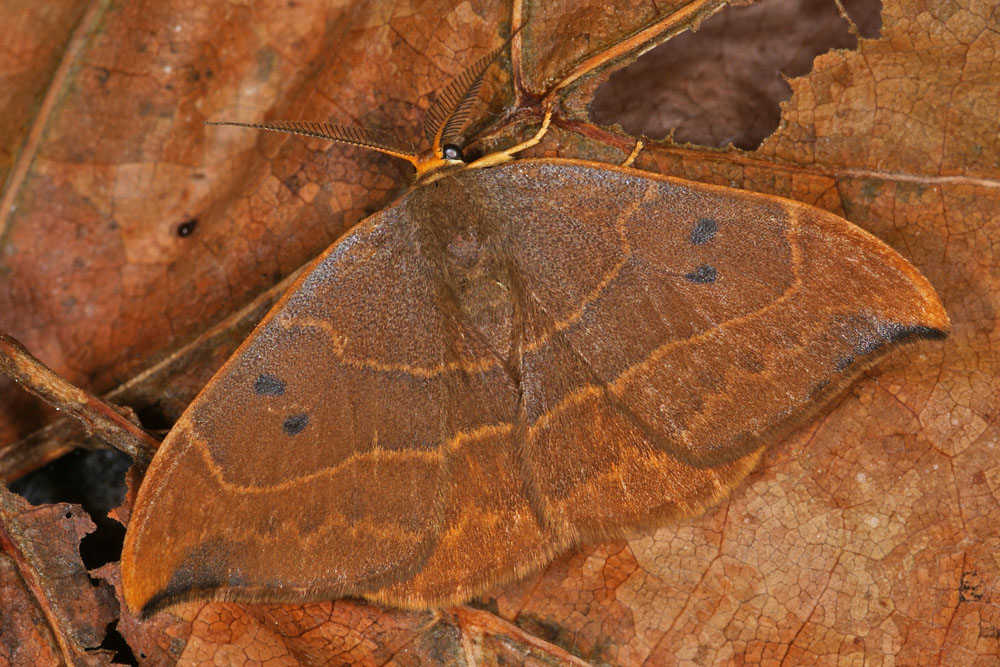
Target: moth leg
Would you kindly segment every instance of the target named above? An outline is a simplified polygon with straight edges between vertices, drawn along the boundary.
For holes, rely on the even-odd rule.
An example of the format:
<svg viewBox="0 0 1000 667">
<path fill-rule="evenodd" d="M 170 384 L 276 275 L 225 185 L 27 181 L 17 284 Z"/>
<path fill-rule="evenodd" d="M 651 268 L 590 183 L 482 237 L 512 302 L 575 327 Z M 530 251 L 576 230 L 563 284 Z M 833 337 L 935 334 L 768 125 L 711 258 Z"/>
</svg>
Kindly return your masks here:
<svg viewBox="0 0 1000 667">
<path fill-rule="evenodd" d="M 635 160 L 641 152 L 644 147 L 644 143 L 641 139 L 637 139 L 634 148 L 624 161 L 619 165 L 623 167 L 627 167 L 631 165 Z"/>
<path fill-rule="evenodd" d="M 511 159 L 513 155 L 517 153 L 532 147 L 538 144 L 549 129 L 553 112 L 552 106 L 546 106 L 545 113 L 543 119 L 542 125 L 533 137 L 500 153 Z"/>
<path fill-rule="evenodd" d="M 507 162 L 513 159 L 513 155 L 517 153 L 532 147 L 538 144 L 547 132 L 550 126 L 553 109 L 551 106 L 546 106 L 545 114 L 541 126 L 534 136 L 529 139 L 510 148 L 504 150 L 489 154 L 470 164 L 467 168 L 481 168 L 493 166 Z"/>
</svg>

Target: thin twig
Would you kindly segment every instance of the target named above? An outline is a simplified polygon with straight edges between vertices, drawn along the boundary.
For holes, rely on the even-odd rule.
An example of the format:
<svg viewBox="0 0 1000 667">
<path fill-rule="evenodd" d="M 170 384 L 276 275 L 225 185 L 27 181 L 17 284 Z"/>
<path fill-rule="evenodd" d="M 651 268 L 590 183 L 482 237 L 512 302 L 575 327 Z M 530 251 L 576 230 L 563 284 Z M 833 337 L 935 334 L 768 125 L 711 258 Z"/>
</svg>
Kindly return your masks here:
<svg viewBox="0 0 1000 667">
<path fill-rule="evenodd" d="M 5 334 L 0 334 L 0 372 L 8 375 L 28 391 L 80 421 L 88 433 L 129 455 L 139 464 L 147 466 L 160 442 L 136 424 L 130 421 L 114 406 L 70 383 L 47 367 L 30 353 L 19 341 Z"/>
</svg>

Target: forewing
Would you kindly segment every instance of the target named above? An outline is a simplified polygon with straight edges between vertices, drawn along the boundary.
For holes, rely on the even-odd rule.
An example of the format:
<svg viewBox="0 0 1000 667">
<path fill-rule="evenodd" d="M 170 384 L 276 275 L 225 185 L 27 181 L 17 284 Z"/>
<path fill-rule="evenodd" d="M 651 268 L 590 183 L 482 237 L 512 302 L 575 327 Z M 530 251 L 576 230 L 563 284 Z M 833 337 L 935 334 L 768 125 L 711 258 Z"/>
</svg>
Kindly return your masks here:
<svg viewBox="0 0 1000 667">
<path fill-rule="evenodd" d="M 892 344 L 913 337 L 940 337 L 949 328 L 947 317 L 933 289 L 918 271 L 885 244 L 837 216 L 788 200 L 582 162 L 547 160 L 519 162 L 484 172 L 479 178 L 494 183 L 509 223 L 508 247 L 520 278 L 524 315 L 521 368 L 527 483 L 543 523 L 569 539 L 625 533 L 634 527 L 700 511 L 730 490 L 754 466 L 764 443 L 807 416 Z"/>
<path fill-rule="evenodd" d="M 419 572 L 438 542 L 452 494 L 455 455 L 467 446 L 489 444 L 490 433 L 513 421 L 517 392 L 507 373 L 442 302 L 436 266 L 416 246 L 404 203 L 374 216 L 320 257 L 204 390 L 171 431 L 145 476 L 128 531 L 122 561 L 126 597 L 132 609 L 147 609 L 191 597 L 278 601 L 301 601 L 370 592 Z"/>
</svg>

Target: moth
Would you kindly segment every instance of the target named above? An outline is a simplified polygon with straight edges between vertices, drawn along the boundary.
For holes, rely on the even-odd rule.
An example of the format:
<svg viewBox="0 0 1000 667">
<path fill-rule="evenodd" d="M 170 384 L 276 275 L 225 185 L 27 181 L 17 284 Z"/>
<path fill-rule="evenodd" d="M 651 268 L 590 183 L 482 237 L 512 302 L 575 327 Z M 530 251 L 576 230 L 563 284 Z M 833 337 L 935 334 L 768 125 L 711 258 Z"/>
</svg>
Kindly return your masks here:
<svg viewBox="0 0 1000 667">
<path fill-rule="evenodd" d="M 330 124 L 284 121 L 244 124 L 371 148 L 412 162 L 417 176 L 407 194 L 352 229 L 315 260 L 183 414 L 158 450 L 139 489 L 121 560 L 127 605 L 143 613 L 192 598 L 293 603 L 352 595 L 403 608 L 424 609 L 460 603 L 537 569 L 578 543 L 614 538 L 702 511 L 723 497 L 753 469 L 769 441 L 804 420 L 898 342 L 945 336 L 950 322 L 934 290 L 918 270 L 882 242 L 838 216 L 798 202 L 586 160 L 513 158 L 543 139 L 554 113 L 548 109 L 536 134 L 520 144 L 466 163 L 459 138 L 486 73 L 503 46 L 478 61 L 442 91 L 426 114 L 427 153 L 382 132 Z"/>
</svg>

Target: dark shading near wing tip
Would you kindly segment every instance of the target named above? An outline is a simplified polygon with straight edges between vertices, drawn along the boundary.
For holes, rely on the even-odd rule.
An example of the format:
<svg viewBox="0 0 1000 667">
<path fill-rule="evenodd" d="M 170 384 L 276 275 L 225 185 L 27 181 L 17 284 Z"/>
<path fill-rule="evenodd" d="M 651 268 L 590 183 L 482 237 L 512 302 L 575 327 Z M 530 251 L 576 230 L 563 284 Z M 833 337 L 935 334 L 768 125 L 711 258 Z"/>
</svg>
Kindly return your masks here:
<svg viewBox="0 0 1000 667">
<path fill-rule="evenodd" d="M 855 357 L 851 355 L 846 355 L 841 357 L 836 361 L 835 368 L 836 372 L 841 372 L 854 363 Z"/>
<path fill-rule="evenodd" d="M 690 238 L 690 242 L 695 245 L 702 245 L 707 243 L 714 238 L 718 230 L 718 226 L 715 220 L 708 218 L 702 218 L 696 222 L 691 232 Z"/>
<path fill-rule="evenodd" d="M 282 396 L 285 392 L 285 383 L 275 376 L 270 374 L 261 374 L 254 383 L 254 391 L 257 395 L 264 396 Z"/>
<path fill-rule="evenodd" d="M 152 596 L 140 611 L 140 617 L 145 619 L 169 604 L 182 600 L 199 591 L 211 591 L 219 588 L 224 583 L 217 577 L 204 577 L 196 579 L 187 571 L 178 570 L 171 579 L 166 588 Z"/>
<path fill-rule="evenodd" d="M 236 587 L 244 587 L 248 585 L 246 579 L 237 572 L 230 571 L 226 577 L 221 574 L 225 571 L 224 560 L 218 554 L 224 550 L 217 541 L 193 548 L 175 571 L 165 588 L 153 595 L 140 611 L 140 617 L 144 619 L 169 604 L 191 598 L 201 592 L 210 592 L 225 586 Z"/>
<path fill-rule="evenodd" d="M 834 360 L 834 371 L 841 374 L 857 362 L 882 350 L 887 346 L 918 338 L 931 339 L 940 339 L 946 337 L 947 333 L 938 329 L 921 325 L 904 325 L 879 319 L 871 316 L 858 316 L 841 321 L 834 329 L 841 329 L 837 335 L 850 345 L 850 351 L 839 356 Z"/>
<path fill-rule="evenodd" d="M 873 324 L 872 335 L 863 337 L 855 344 L 854 349 L 856 355 L 863 356 L 871 354 L 878 350 L 885 345 L 899 343 L 914 338 L 923 338 L 935 340 L 945 338 L 948 333 L 934 328 L 921 325 L 908 326 L 897 323 L 880 321 L 876 320 Z"/>
<path fill-rule="evenodd" d="M 907 326 L 894 323 L 888 323 L 883 326 L 890 331 L 886 342 L 895 343 L 911 338 L 923 338 L 933 340 L 940 340 L 947 337 L 947 332 L 931 327 L 921 325 L 913 326 Z"/>
<path fill-rule="evenodd" d="M 158 593 L 151 597 L 147 603 L 139 610 L 138 615 L 140 619 L 145 620 L 161 608 L 161 606 L 165 605 L 169 599 L 167 592 L 163 591 Z"/>
<path fill-rule="evenodd" d="M 809 393 L 807 398 L 811 398 L 823 392 L 830 384 L 830 379 L 823 379 L 815 385 Z"/>
<path fill-rule="evenodd" d="M 305 429 L 309 422 L 309 418 L 307 414 L 301 413 L 299 414 L 291 415 L 283 422 L 283 429 L 286 434 L 293 436 L 299 434 Z"/>
<path fill-rule="evenodd" d="M 717 275 L 716 269 L 710 265 L 702 265 L 694 271 L 687 273 L 684 277 L 687 281 L 698 284 L 709 284 L 715 282 Z"/>
</svg>

